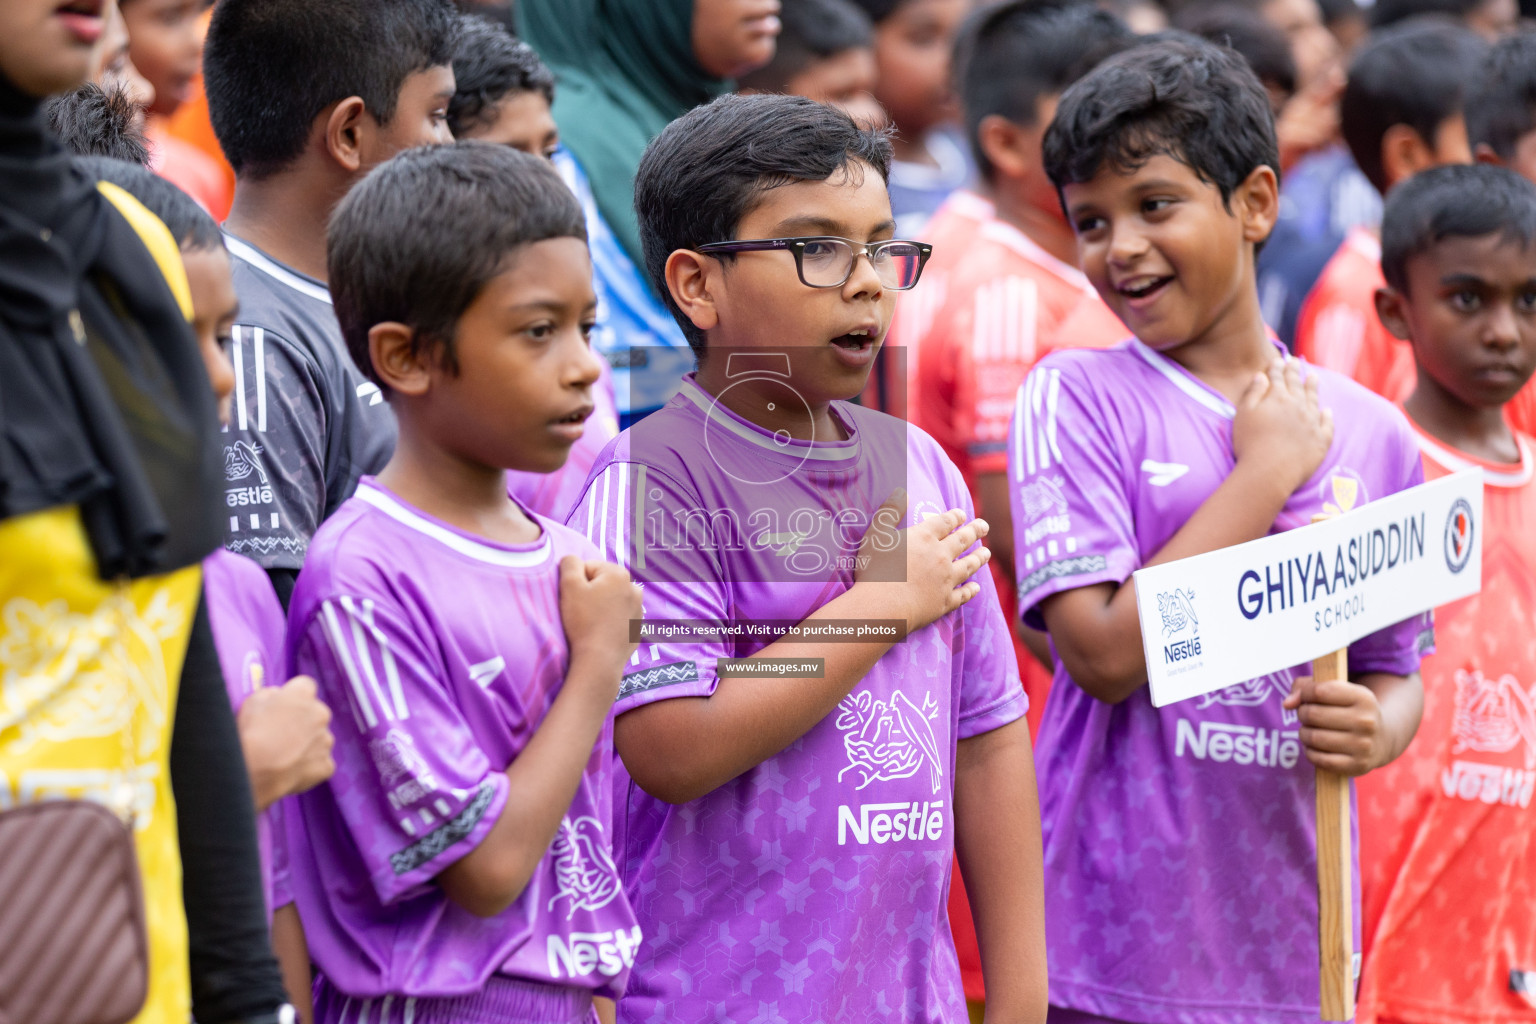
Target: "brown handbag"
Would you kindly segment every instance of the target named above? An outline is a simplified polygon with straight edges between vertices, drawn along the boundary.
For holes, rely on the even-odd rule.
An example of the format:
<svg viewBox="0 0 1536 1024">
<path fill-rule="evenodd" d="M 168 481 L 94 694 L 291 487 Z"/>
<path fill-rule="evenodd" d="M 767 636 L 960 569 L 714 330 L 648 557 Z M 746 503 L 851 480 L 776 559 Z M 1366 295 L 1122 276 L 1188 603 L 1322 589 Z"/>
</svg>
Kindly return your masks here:
<svg viewBox="0 0 1536 1024">
<path fill-rule="evenodd" d="M 148 990 L 148 948 L 140 874 L 131 827 L 104 806 L 85 800 L 59 800 L 26 805 L 0 813 L 0 1024 L 126 1024 L 142 1010 Z"/>
</svg>

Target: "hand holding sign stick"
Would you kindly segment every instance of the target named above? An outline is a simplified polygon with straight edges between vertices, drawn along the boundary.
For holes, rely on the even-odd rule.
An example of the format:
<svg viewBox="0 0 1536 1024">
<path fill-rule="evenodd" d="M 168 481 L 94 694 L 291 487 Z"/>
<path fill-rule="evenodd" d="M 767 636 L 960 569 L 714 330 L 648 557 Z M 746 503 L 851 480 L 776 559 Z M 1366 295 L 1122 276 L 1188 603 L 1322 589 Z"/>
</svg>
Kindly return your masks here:
<svg viewBox="0 0 1536 1024">
<path fill-rule="evenodd" d="M 1135 572 L 1136 597 L 1152 702 L 1156 707 L 1213 692 L 1311 660 L 1314 677 L 1294 690 L 1286 706 L 1305 710 L 1310 755 L 1355 775 L 1388 759 L 1398 740 L 1358 718 L 1363 702 L 1317 698 L 1341 696 L 1338 685 L 1348 686 L 1347 648 L 1354 641 L 1480 590 L 1481 558 L 1482 473 L 1474 468 L 1370 503 L 1346 516 Z M 1353 907 L 1349 780 L 1343 773 L 1319 767 L 1317 774 L 1317 825 L 1321 1011 L 1325 1020 L 1347 1020 L 1353 1013 Z M 1338 751 L 1314 744 L 1335 731 L 1369 736 L 1369 750 Z"/>
</svg>

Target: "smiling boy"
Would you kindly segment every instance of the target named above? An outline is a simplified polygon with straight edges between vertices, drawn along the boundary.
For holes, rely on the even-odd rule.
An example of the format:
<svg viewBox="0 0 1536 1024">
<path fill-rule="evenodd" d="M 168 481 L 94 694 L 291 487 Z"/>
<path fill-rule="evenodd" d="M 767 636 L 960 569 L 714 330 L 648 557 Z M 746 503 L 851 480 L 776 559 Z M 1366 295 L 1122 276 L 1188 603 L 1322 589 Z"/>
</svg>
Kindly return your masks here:
<svg viewBox="0 0 1536 1024">
<path fill-rule="evenodd" d="M 1113 57 L 1065 92 L 1043 147 L 1045 164 L 1078 237 L 1082 267 L 1095 288 L 1136 337 L 1109 350 L 1059 352 L 1042 360 L 1021 387 L 1010 440 L 1015 535 L 1039 538 L 1015 550 L 1024 621 L 1049 631 L 1058 665 L 1039 734 L 1052 1021 L 1126 1020 L 1155 1024 L 1249 1024 L 1318 1020 L 1313 765 L 1356 776 L 1396 757 L 1412 738 L 1422 700 L 1417 671 L 1429 624 L 1421 615 L 1351 645 L 1352 681 L 1310 682 L 1292 668 L 1159 710 L 1149 700 L 1132 576 L 1135 570 L 1258 538 L 1403 489 L 1423 480 L 1414 440 L 1392 406 L 1341 376 L 1287 360 L 1261 320 L 1254 256 L 1276 218 L 1278 150 L 1267 95 L 1248 65 L 1233 51 L 1202 42 L 1165 41 Z M 1270 736 L 1268 757 L 1217 761 L 1186 738 L 1209 728 Z"/>
<path fill-rule="evenodd" d="M 1036 816 L 1025 699 L 979 537 L 985 536 L 958 471 L 926 434 L 845 400 L 862 390 L 900 292 L 916 283 L 927 247 L 897 239 L 885 184 L 891 152 L 883 135 L 860 127 L 844 112 L 796 96 L 726 97 L 678 119 L 655 140 L 641 164 L 636 193 L 648 264 L 701 362 L 669 405 L 620 436 L 600 460 L 571 519 L 643 584 L 647 628 L 685 631 L 645 636 L 620 686 L 615 741 L 627 774 L 616 794 L 617 851 L 646 939 L 619 1020 L 957 1021 L 966 1013 L 945 907 L 954 850 L 976 899 L 990 1020 L 1042 1020 L 1045 1002 Z M 822 638 L 844 628 L 849 642 Z M 806 640 L 783 636 L 796 623 Z"/>
</svg>

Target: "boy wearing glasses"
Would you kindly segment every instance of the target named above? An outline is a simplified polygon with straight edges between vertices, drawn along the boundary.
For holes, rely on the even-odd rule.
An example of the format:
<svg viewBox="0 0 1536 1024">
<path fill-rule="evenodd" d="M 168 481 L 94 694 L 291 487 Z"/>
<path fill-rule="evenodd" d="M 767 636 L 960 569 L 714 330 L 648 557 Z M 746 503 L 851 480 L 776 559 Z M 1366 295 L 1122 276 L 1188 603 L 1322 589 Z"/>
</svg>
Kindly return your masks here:
<svg viewBox="0 0 1536 1024">
<path fill-rule="evenodd" d="M 1001 1019 L 1044 1021 L 1045 991 L 1039 823 L 1023 691 L 980 539 L 986 536 L 958 471 L 927 434 L 846 400 L 861 391 L 894 311 L 896 293 L 916 284 L 928 247 L 896 239 L 886 183 L 892 151 L 884 134 L 863 130 L 841 111 L 792 96 L 730 96 L 686 114 L 656 138 L 639 167 L 636 192 L 647 266 L 700 360 L 670 404 L 622 434 L 600 458 L 570 521 L 643 585 L 645 623 L 620 688 L 614 739 L 624 767 L 615 796 L 615 851 L 626 888 L 646 935 L 618 1020 L 964 1020 L 966 1009 L 945 907 L 954 850 L 977 902 L 989 1006 Z"/>
</svg>

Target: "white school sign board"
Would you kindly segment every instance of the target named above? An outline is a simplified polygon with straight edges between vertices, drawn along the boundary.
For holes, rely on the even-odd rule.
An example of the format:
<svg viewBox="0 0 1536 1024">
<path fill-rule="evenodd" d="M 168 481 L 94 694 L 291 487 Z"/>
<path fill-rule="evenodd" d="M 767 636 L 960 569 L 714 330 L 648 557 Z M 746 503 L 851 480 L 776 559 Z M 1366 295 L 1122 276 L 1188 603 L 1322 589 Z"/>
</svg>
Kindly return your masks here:
<svg viewBox="0 0 1536 1024">
<path fill-rule="evenodd" d="M 1394 494 L 1328 520 L 1242 544 L 1134 572 L 1136 596 L 1153 705 L 1160 707 L 1310 661 L 1416 614 L 1480 591 L 1483 491 L 1481 469 L 1473 468 Z"/>
</svg>

